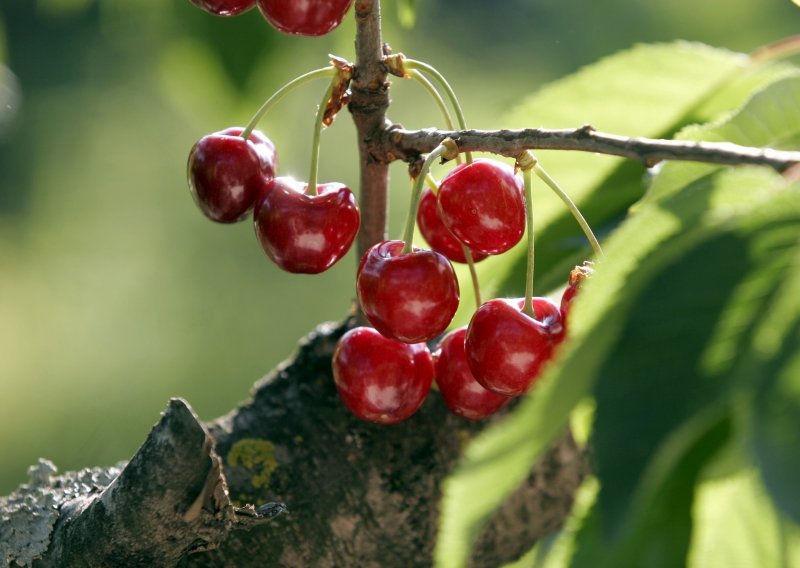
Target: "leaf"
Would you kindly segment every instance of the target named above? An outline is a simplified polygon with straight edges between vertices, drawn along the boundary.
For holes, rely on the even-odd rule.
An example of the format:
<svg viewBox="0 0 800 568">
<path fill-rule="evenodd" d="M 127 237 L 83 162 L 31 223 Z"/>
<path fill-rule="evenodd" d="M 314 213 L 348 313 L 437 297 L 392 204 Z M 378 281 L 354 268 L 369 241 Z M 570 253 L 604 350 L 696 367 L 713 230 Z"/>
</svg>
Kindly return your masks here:
<svg viewBox="0 0 800 568">
<path fill-rule="evenodd" d="M 777 514 L 759 479 L 756 471 L 749 469 L 734 475 L 700 484 L 696 495 L 693 514 L 696 528 L 688 561 L 689 568 L 722 568 L 760 566 L 771 567 L 800 565 L 800 527 L 791 524 Z"/>
<path fill-rule="evenodd" d="M 398 18 L 400 23 L 403 28 L 409 29 L 414 27 L 416 20 L 416 13 L 418 0 L 398 0 L 397 2 Z"/>
<path fill-rule="evenodd" d="M 615 568 L 619 566 L 646 566 L 650 568 L 668 568 L 685 565 L 692 529 L 691 515 L 695 483 L 704 465 L 726 442 L 730 434 L 730 420 L 724 415 L 706 423 L 695 431 L 692 442 L 665 474 L 663 482 L 642 497 L 637 508 L 628 521 L 626 531 L 613 540 L 609 539 L 606 533 L 599 501 L 585 522 L 576 540 L 576 551 L 570 564 L 571 568 Z"/>
<path fill-rule="evenodd" d="M 722 228 L 774 196 L 785 185 L 780 175 L 757 168 L 737 168 L 694 178 L 678 192 L 662 202 L 642 206 L 605 240 L 606 258 L 574 304 L 571 314 L 570 339 L 532 392 L 505 421 L 487 430 L 471 444 L 453 475 L 444 482 L 440 534 L 435 556 L 439 566 L 465 566 L 471 543 L 485 519 L 521 481 L 552 439 L 562 431 L 573 408 L 592 391 L 599 372 L 607 360 L 639 295 L 659 270 L 721 233 Z M 552 127 L 575 126 L 588 120 L 607 130 L 654 137 L 675 130 L 715 95 L 720 106 L 719 91 L 741 71 L 742 56 L 691 44 L 680 43 L 660 46 L 641 46 L 607 59 L 540 91 L 508 117 L 513 126 L 539 124 Z M 643 167 L 612 158 L 576 154 L 540 152 L 543 163 L 581 205 L 589 221 L 594 224 L 593 211 L 614 225 L 639 193 Z M 560 212 L 562 205 L 549 195 L 535 195 L 537 221 L 537 278 L 555 285 L 565 262 L 574 262 L 578 248 L 556 237 L 574 238 Z M 521 289 L 508 284 L 510 276 L 521 283 L 524 268 L 516 255 L 488 259 L 478 266 L 487 297 L 499 290 Z M 681 460 L 698 431 L 690 427 L 683 438 L 662 423 L 666 451 L 661 466 L 642 485 L 656 491 L 665 471 Z M 705 314 L 707 318 L 725 317 L 719 303 Z M 730 240 L 716 246 L 735 248 L 743 239 L 727 235 Z M 736 332 L 713 335 L 723 345 L 725 337 L 739 341 Z M 695 351 L 696 358 L 705 363 L 706 352 Z M 739 294 L 738 289 L 722 288 L 723 294 Z M 708 336 L 713 327 L 706 322 L 704 330 Z M 773 76 L 765 73 L 760 80 L 769 81 Z M 729 99 L 740 100 L 741 91 Z M 708 393 L 706 402 L 716 400 Z"/>
<path fill-rule="evenodd" d="M 487 515 L 515 488 L 528 472 L 533 462 L 567 423 L 569 414 L 576 404 L 590 393 L 601 369 L 615 343 L 628 315 L 652 278 L 684 251 L 689 252 L 697 240 L 705 239 L 710 228 L 719 225 L 721 217 L 708 212 L 708 203 L 720 203 L 719 194 L 730 197 L 724 205 L 729 215 L 750 210 L 752 201 L 739 190 L 745 185 L 753 194 L 770 195 L 785 182 L 776 173 L 756 168 L 742 168 L 720 172 L 664 203 L 643 208 L 624 223 L 606 244 L 606 259 L 598 266 L 595 276 L 583 289 L 572 308 L 570 326 L 571 340 L 565 344 L 556 363 L 546 370 L 537 387 L 504 422 L 486 431 L 468 446 L 464 458 L 452 476 L 445 481 L 441 529 L 436 551 L 437 562 L 442 566 L 463 566 L 468 558 L 469 546 Z M 682 289 L 684 294 L 694 294 L 692 287 Z M 719 310 L 712 310 L 707 315 L 714 318 Z M 726 241 L 720 246 L 737 248 Z M 690 264 L 695 269 L 700 257 Z"/>
<path fill-rule="evenodd" d="M 639 45 L 603 59 L 543 88 L 530 96 L 503 118 L 501 126 L 512 128 L 535 126 L 569 129 L 589 122 L 598 129 L 625 135 L 659 137 L 675 131 L 684 125 L 690 111 L 717 92 L 728 81 L 741 74 L 747 61 L 744 55 L 689 42 L 677 42 L 669 44 Z M 546 169 L 554 176 L 581 208 L 591 225 L 603 236 L 617 224 L 628 207 L 643 194 L 641 179 L 645 171 L 643 165 L 617 158 L 577 152 L 540 151 L 536 154 Z M 537 238 L 537 290 L 545 291 L 564 284 L 570 268 L 588 256 L 588 247 L 584 238 L 560 201 L 540 184 L 535 184 L 534 194 Z M 477 266 L 485 296 L 519 294 L 523 287 L 525 266 L 524 243 L 506 254 L 484 260 Z M 470 313 L 466 309 L 459 311 L 458 322 L 466 323 Z M 471 297 L 466 290 L 463 305 L 472 306 Z"/>
<path fill-rule="evenodd" d="M 681 140 L 721 142 L 725 141 L 748 146 L 782 148 L 788 149 L 800 147 L 800 80 L 799 75 L 781 79 L 755 94 L 743 107 L 730 116 L 718 122 L 704 125 L 687 127 L 676 135 L 676 139 Z M 660 199 L 686 186 L 692 181 L 723 168 L 719 165 L 679 162 L 670 162 L 665 164 L 651 185 L 643 201 L 647 202 Z"/>
</svg>

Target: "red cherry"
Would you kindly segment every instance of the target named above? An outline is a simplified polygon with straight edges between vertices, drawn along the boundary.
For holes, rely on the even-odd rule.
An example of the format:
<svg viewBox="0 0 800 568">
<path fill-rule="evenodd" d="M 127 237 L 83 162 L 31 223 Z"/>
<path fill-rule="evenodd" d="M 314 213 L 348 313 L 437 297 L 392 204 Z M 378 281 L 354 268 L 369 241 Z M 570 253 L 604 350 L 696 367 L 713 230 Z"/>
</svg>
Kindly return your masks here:
<svg viewBox="0 0 800 568">
<path fill-rule="evenodd" d="M 265 180 L 271 180 L 275 174 L 277 159 L 274 144 L 262 133 L 254 130 L 246 141 L 240 135 L 244 129 L 239 127 L 234 127 L 202 137 L 195 145 L 190 152 L 187 168 L 189 188 L 196 203 L 208 218 L 221 223 L 232 223 L 243 219 L 251 208 Z"/>
<path fill-rule="evenodd" d="M 433 250 L 443 255 L 453 262 L 467 263 L 461 244 L 445 226 L 439 216 L 437 208 L 437 198 L 430 189 L 426 188 L 421 195 L 417 216 L 417 223 L 422 235 Z M 477 251 L 471 251 L 474 263 L 484 259 L 486 255 Z"/>
<path fill-rule="evenodd" d="M 572 302 L 575 296 L 582 286 L 584 280 L 591 277 L 594 271 L 592 262 L 585 260 L 581 266 L 575 266 L 570 273 L 568 285 L 562 296 L 560 307 L 562 318 L 565 325 Z"/>
<path fill-rule="evenodd" d="M 495 393 L 485 388 L 476 381 L 467 363 L 465 347 L 466 327 L 462 327 L 446 335 L 433 355 L 435 379 L 446 404 L 452 412 L 464 418 L 472 420 L 480 420 L 494 413 L 512 399 Z"/>
<path fill-rule="evenodd" d="M 499 254 L 508 250 L 518 243 L 524 233 L 525 221 L 524 183 L 509 165 L 492 160 L 480 159 L 468 164 L 461 164 L 449 172 L 441 182 L 438 197 L 439 215 L 445 226 L 455 237 L 473 250 L 486 254 Z"/>
<path fill-rule="evenodd" d="M 357 274 L 357 294 L 365 315 L 376 329 L 384 335 L 408 343 L 416 343 L 432 339 L 444 331 L 454 316 L 459 303 L 459 287 L 453 268 L 444 256 L 433 251 L 415 248 L 409 254 L 401 254 L 404 245 L 403 241 L 384 241 L 373 246 L 362 257 Z"/>
<path fill-rule="evenodd" d="M 257 0 L 258 8 L 269 23 L 278 30 L 286 34 L 294 35 L 317 36 L 323 35 L 333 30 L 341 23 L 353 0 Z"/>
<path fill-rule="evenodd" d="M 255 0 L 191 0 L 192 3 L 209 13 L 220 16 L 232 16 L 240 14 L 254 7 L 255 5 Z"/>
<path fill-rule="evenodd" d="M 407 344 L 385 337 L 372 328 L 359 327 L 349 331 L 341 338 L 333 357 L 333 371 L 335 383 L 340 396 L 347 407 L 358 417 L 364 420 L 384 424 L 392 424 L 408 418 L 421 406 L 430 389 L 433 378 L 433 366 L 430 352 L 425 344 Z"/>
<path fill-rule="evenodd" d="M 267 183 L 256 203 L 254 215 L 256 234 L 267 256 L 283 269 L 290 272 L 315 274 L 327 270 L 347 253 L 359 229 L 360 213 L 354 196 L 350 189 L 339 183 L 318 184 L 318 196 L 304 194 L 308 186 L 286 177 L 279 177 Z"/>
<path fill-rule="evenodd" d="M 538 377 L 543 364 L 551 358 L 554 347 L 563 335 L 563 327 L 559 308 L 547 298 L 534 298 L 535 320 L 522 311 L 524 300 L 495 299 L 485 303 L 474 313 L 469 325 L 465 344 L 468 364 L 477 381 L 487 389 L 506 396 L 517 396 L 525 393 Z"/>
</svg>

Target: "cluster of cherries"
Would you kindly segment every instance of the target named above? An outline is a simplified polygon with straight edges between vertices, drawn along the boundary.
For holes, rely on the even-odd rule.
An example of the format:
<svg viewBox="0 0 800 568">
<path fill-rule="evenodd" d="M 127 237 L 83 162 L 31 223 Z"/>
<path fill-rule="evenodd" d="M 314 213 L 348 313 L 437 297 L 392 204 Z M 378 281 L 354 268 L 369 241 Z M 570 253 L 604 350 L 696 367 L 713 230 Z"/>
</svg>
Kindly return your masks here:
<svg viewBox="0 0 800 568">
<path fill-rule="evenodd" d="M 333 356 L 333 371 L 336 387 L 346 406 L 361 419 L 382 424 L 401 422 L 419 409 L 435 380 L 448 407 L 462 417 L 475 420 L 488 416 L 531 387 L 565 335 L 566 318 L 573 296 L 592 269 L 587 265 L 574 269 L 559 307 L 547 298 L 531 298 L 531 280 L 526 299 L 495 299 L 479 305 L 468 326 L 446 334 L 432 355 L 426 343 L 437 339 L 451 323 L 459 304 L 459 286 L 451 262 L 473 263 L 508 251 L 521 240 L 526 224 L 526 186 L 514 168 L 494 160 L 470 158 L 449 172 L 438 186 L 422 191 L 422 182 L 431 160 L 445 153 L 449 160 L 457 156 L 458 148 L 445 143 L 429 155 L 415 186 L 404 240 L 380 242 L 368 250 L 358 264 L 356 290 L 361 309 L 374 328 L 358 327 L 344 334 Z M 219 223 L 235 223 L 253 214 L 257 238 L 269 259 L 288 272 L 315 274 L 327 270 L 348 253 L 360 226 L 360 213 L 353 193 L 341 183 L 316 184 L 319 131 L 344 103 L 350 68 L 334 58 L 333 67 L 309 73 L 286 85 L 280 93 L 310 77 L 334 74 L 328 101 L 319 108 L 311 176 L 307 184 L 277 175 L 277 155 L 273 142 L 252 127 L 278 93 L 268 100 L 247 128 L 234 127 L 202 137 L 191 149 L 188 165 L 189 186 L 196 203 L 207 217 Z M 340 24 L 353 0 L 190 0 L 209 13 L 232 17 L 256 6 L 274 27 L 285 33 L 314 36 L 327 33 Z M 415 66 L 439 76 L 432 67 L 400 57 L 395 59 L 397 76 L 414 76 Z M 415 220 L 431 251 L 411 246 Z M 466 128 L 451 87 L 440 78 L 459 114 L 462 128 Z"/>
<path fill-rule="evenodd" d="M 525 393 L 540 375 L 540 371 L 564 337 L 566 317 L 574 295 L 592 269 L 588 263 L 573 270 L 560 307 L 547 298 L 532 298 L 531 313 L 525 313 L 525 300 L 494 299 L 479 306 L 468 326 L 450 332 L 441 340 L 432 355 L 426 343 L 438 337 L 451 322 L 459 303 L 459 287 L 450 261 L 466 263 L 468 255 L 477 260 L 509 250 L 521 239 L 525 226 L 525 206 L 523 182 L 510 166 L 493 160 L 479 160 L 456 167 L 442 181 L 436 193 L 426 188 L 417 211 L 417 224 L 432 250 L 420 250 L 403 241 L 384 241 L 373 246 L 361 260 L 357 275 L 357 295 L 364 313 L 374 328 L 358 327 L 343 335 L 333 357 L 333 370 L 337 389 L 348 409 L 364 420 L 385 424 L 403 421 L 419 409 L 435 380 L 449 409 L 464 418 L 478 420 L 493 414 L 513 398 Z"/>
<path fill-rule="evenodd" d="M 352 4 L 352 0 L 190 0 L 193 4 L 212 14 L 220 16 L 234 16 L 245 12 L 256 6 L 264 17 L 273 27 L 282 32 L 290 35 L 319 36 L 330 32 L 340 24 Z"/>
<path fill-rule="evenodd" d="M 353 192 L 341 183 L 310 184 L 302 183 L 288 177 L 276 177 L 277 156 L 274 144 L 261 132 L 254 130 L 245 138 L 241 127 L 234 127 L 202 137 L 191 149 L 188 164 L 189 187 L 197 205 L 208 218 L 219 223 L 233 223 L 244 219 L 252 210 L 258 239 L 267 256 L 283 269 L 290 272 L 315 274 L 327 270 L 347 253 L 357 234 L 360 223 L 360 213 Z"/>
<path fill-rule="evenodd" d="M 408 419 L 421 405 L 435 380 L 448 407 L 459 416 L 475 420 L 486 417 L 529 389 L 565 334 L 565 321 L 572 298 L 592 269 L 587 264 L 572 271 L 560 308 L 547 298 L 532 298 L 532 316 L 525 312 L 525 300 L 494 299 L 479 306 L 469 325 L 446 334 L 432 355 L 426 343 L 440 336 L 452 321 L 459 303 L 459 286 L 451 263 L 501 254 L 520 242 L 525 226 L 525 202 L 522 180 L 509 165 L 492 160 L 481 159 L 455 167 L 442 181 L 436 193 L 426 188 L 415 216 L 419 227 L 432 250 L 420 249 L 400 240 L 383 241 L 368 249 L 357 270 L 357 294 L 362 310 L 374 328 L 358 327 L 344 334 L 334 354 L 333 369 L 337 389 L 347 408 L 364 420 L 386 424 Z M 258 239 L 267 256 L 283 269 L 295 273 L 319 273 L 328 269 L 347 253 L 357 234 L 361 217 L 353 193 L 341 183 L 307 184 L 276 176 L 277 156 L 274 145 L 262 132 L 234 127 L 202 137 L 191 150 L 188 165 L 189 187 L 197 205 L 209 219 L 223 224 L 243 220 L 252 210 Z"/>
</svg>

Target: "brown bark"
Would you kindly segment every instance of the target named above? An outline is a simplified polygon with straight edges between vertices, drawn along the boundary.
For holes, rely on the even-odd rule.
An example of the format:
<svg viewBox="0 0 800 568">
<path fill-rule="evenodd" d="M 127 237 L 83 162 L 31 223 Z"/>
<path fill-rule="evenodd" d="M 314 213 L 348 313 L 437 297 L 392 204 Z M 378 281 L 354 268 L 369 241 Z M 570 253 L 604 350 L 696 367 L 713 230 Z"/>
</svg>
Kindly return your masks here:
<svg viewBox="0 0 800 568">
<path fill-rule="evenodd" d="M 437 532 L 441 483 L 460 456 L 463 445 L 486 425 L 464 421 L 450 413 L 434 391 L 417 414 L 407 421 L 390 427 L 362 422 L 348 412 L 338 398 L 331 374 L 331 357 L 336 343 L 348 325 L 325 324 L 308 337 L 295 355 L 256 386 L 251 401 L 204 427 L 183 400 L 173 399 L 139 451 L 123 469 L 89 470 L 54 478 L 43 465 L 33 471 L 31 483 L 0 503 L 0 550 L 9 562 L 41 558 L 33 565 L 49 567 L 131 567 L 172 566 L 401 567 L 430 566 Z M 570 510 L 573 495 L 584 474 L 585 460 L 567 432 L 542 459 L 517 492 L 496 512 L 478 540 L 471 566 L 499 566 L 525 553 L 538 538 L 556 529 Z"/>
</svg>

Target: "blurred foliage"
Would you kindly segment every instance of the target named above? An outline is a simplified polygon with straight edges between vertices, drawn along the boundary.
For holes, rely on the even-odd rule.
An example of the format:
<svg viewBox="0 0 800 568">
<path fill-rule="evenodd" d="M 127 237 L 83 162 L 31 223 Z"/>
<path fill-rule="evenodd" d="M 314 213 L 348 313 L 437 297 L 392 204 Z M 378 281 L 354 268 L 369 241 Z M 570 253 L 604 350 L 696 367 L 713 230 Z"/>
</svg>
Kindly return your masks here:
<svg viewBox="0 0 800 568">
<path fill-rule="evenodd" d="M 509 418 L 487 430 L 472 442 L 453 476 L 446 481 L 437 563 L 441 566 L 465 566 L 471 543 L 490 513 L 501 504 L 565 425 L 580 401 L 591 396 L 595 404 L 590 435 L 593 471 L 600 488 L 587 515 L 580 507 L 569 525 L 570 552 L 549 560 L 544 548 L 530 558 L 529 566 L 613 567 L 630 566 L 673 567 L 702 557 L 702 565 L 723 565 L 718 558 L 758 559 L 758 566 L 790 566 L 800 561 L 800 508 L 796 480 L 800 478 L 800 357 L 800 185 L 769 169 L 743 166 L 734 168 L 674 161 L 648 175 L 622 167 L 606 179 L 587 176 L 574 180 L 588 218 L 603 212 L 615 199 L 599 199 L 620 184 L 639 186 L 648 193 L 635 205 L 616 202 L 620 222 L 604 242 L 605 255 L 570 311 L 570 338 L 538 384 Z M 742 57 L 701 46 L 678 45 L 636 48 L 616 55 L 542 90 L 514 113 L 537 108 L 552 90 L 567 110 L 588 98 L 587 112 L 606 103 L 609 114 L 634 116 L 647 100 L 665 112 L 664 95 L 683 112 L 641 114 L 639 126 L 677 132 L 677 139 L 723 141 L 758 146 L 800 150 L 800 81 L 796 69 L 782 62 L 771 69 Z M 646 78 L 636 56 L 659 48 L 644 59 L 660 62 L 654 93 L 636 88 L 635 104 L 617 96 L 598 103 L 582 83 L 595 73 L 639 86 Z M 730 532 L 742 532 L 754 510 L 766 518 L 757 535 L 732 543 L 723 528 L 705 525 L 718 510 L 729 510 Z M 752 500 L 738 507 L 724 501 L 732 495 L 705 483 L 712 478 L 743 486 Z M 516 282 L 520 277 L 512 262 L 497 263 L 494 278 Z M 706 543 L 718 539 L 728 541 L 737 553 L 716 555 Z M 565 273 L 557 258 L 545 257 L 541 267 L 546 281 L 550 272 Z M 686 126 L 711 107 L 719 110 L 710 123 Z M 553 216 L 543 216 L 541 239 L 552 233 Z M 750 96 L 742 98 L 742 78 L 751 88 Z M 685 81 L 685 74 L 695 66 L 696 79 Z"/>
<path fill-rule="evenodd" d="M 171 395 L 185 396 L 204 419 L 214 418 L 246 397 L 250 384 L 291 353 L 298 338 L 320 321 L 341 318 L 352 305 L 354 261 L 352 255 L 323 276 L 307 277 L 284 274 L 264 259 L 248 222 L 232 227 L 215 226 L 203 219 L 189 199 L 184 172 L 188 150 L 200 135 L 246 121 L 265 97 L 291 78 L 326 62 L 328 52 L 352 58 L 354 24 L 351 17 L 333 34 L 313 39 L 281 36 L 268 27 L 255 11 L 230 19 L 215 18 L 196 9 L 188 0 L 3 0 L 0 4 L 0 58 L 14 75 L 4 74 L 0 89 L 15 85 L 13 121 L 0 130 L 0 443 L 0 495 L 25 479 L 25 469 L 40 456 L 52 458 L 61 469 L 107 464 L 130 457 Z M 797 10 L 789 1 L 674 0 L 668 3 L 507 0 L 502 9 L 481 0 L 416 2 L 416 28 L 404 30 L 392 0 L 384 1 L 384 34 L 395 49 L 436 64 L 448 77 L 460 95 L 471 127 L 496 127 L 505 110 L 543 84 L 631 44 L 684 38 L 745 51 L 796 30 Z M 306 176 L 314 108 L 323 85 L 301 89 L 260 125 L 278 146 L 282 173 Z M 354 131 L 346 112 L 323 137 L 320 177 L 357 185 Z M 395 80 L 391 118 L 412 128 L 439 124 L 438 113 L 418 87 Z M 404 215 L 408 184 L 403 164 L 394 165 L 390 234 L 397 234 Z M 570 190 L 570 157 L 551 168 Z M 558 101 L 549 102 L 536 120 L 544 124 L 559 114 Z M 627 182 L 643 173 L 620 165 L 618 175 Z M 604 117 L 613 126 L 625 110 Z M 630 125 L 630 134 L 655 133 Z"/>
</svg>

